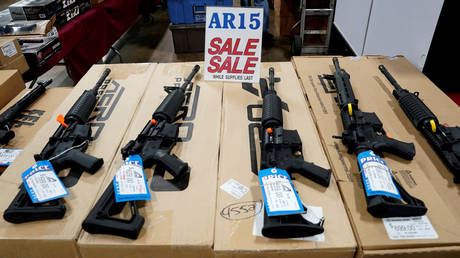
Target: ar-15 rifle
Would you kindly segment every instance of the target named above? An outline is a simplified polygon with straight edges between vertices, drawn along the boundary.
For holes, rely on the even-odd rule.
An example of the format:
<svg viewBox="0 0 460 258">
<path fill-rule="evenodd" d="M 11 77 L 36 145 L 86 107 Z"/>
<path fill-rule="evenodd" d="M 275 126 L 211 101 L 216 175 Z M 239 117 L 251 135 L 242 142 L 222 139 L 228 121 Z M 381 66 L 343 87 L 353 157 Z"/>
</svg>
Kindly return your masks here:
<svg viewBox="0 0 460 258">
<path fill-rule="evenodd" d="M 170 185 L 163 191 L 172 191 L 183 190 L 188 186 L 189 168 L 188 164 L 184 162 L 174 155 L 169 154 L 172 149 L 178 140 L 179 125 L 173 123 L 184 116 L 185 112 L 178 116 L 177 115 L 185 99 L 185 91 L 195 75 L 199 70 L 201 66 L 195 65 L 193 70 L 180 87 L 168 92 L 167 96 L 154 112 L 151 119 L 134 141 L 129 141 L 121 151 L 124 160 L 129 156 L 138 154 L 142 158 L 143 168 L 150 168 L 156 164 L 155 171 L 161 170 L 164 175 L 164 171 L 168 171 L 174 178 L 165 185 Z M 137 238 L 144 223 L 144 218 L 139 215 L 137 205 L 135 201 L 130 201 L 131 218 L 127 220 L 118 218 L 112 216 L 120 213 L 125 206 L 126 202 L 116 202 L 114 187 L 112 183 L 110 183 L 103 194 L 82 224 L 83 229 L 89 233 L 116 235 L 133 239 Z M 166 183 L 158 176 L 152 180 L 152 184 L 160 183 Z"/>
<path fill-rule="evenodd" d="M 274 88 L 276 80 L 274 76 L 274 68 L 269 68 L 269 89 L 265 79 L 260 80 L 260 84 L 263 100 L 263 104 L 261 126 L 259 133 L 261 140 L 261 169 L 276 167 L 286 170 L 290 174 L 297 173 L 325 187 L 329 186 L 331 174 L 331 170 L 328 170 L 305 161 L 302 154 L 302 143 L 297 130 L 285 130 L 283 127 L 282 102 Z M 268 216 L 267 212 L 264 208 L 264 225 L 262 230 L 262 234 L 267 237 L 274 238 L 286 238 L 312 236 L 323 232 L 323 220 L 317 224 L 313 224 L 305 219 L 299 214 L 275 216 Z"/>
<path fill-rule="evenodd" d="M 358 108 L 358 101 L 355 97 L 350 81 L 350 76 L 344 69 L 340 68 L 337 57 L 332 59 L 336 70 L 333 75 L 326 76 L 335 83 L 338 95 L 335 99 L 340 110 L 344 130 L 341 137 L 335 136 L 334 138 L 342 139 L 342 143 L 348 148 L 348 153 L 353 153 L 357 155 L 370 150 L 379 156 L 384 152 L 391 153 L 407 160 L 411 160 L 415 155 L 415 149 L 413 144 L 399 141 L 388 137 L 384 131 L 382 123 L 375 113 L 363 112 Z M 396 217 L 419 216 L 425 214 L 427 209 L 422 201 L 408 194 L 401 185 L 391 175 L 391 179 L 398 190 L 404 203 L 397 199 L 386 195 L 378 195 L 366 196 L 367 206 L 367 210 L 372 216 L 381 218 L 390 217 Z"/>
<path fill-rule="evenodd" d="M 15 133 L 11 129 L 15 118 L 36 100 L 46 91 L 46 87 L 53 81 L 51 79 L 44 82 L 38 82 L 36 87 L 34 88 L 19 100 L 12 106 L 10 107 L 4 112 L 0 116 L 0 144 L 8 144 L 10 140 L 15 137 Z"/>
<path fill-rule="evenodd" d="M 58 115 L 58 121 L 60 125 L 41 152 L 42 153 L 33 155 L 36 161 L 49 160 L 56 173 L 67 168 L 88 172 L 92 174 L 98 171 L 103 164 L 103 159 L 91 156 L 84 153 L 88 146 L 91 139 L 91 127 L 87 122 L 97 102 L 97 94 L 100 87 L 111 71 L 107 68 L 92 90 L 85 90 L 64 117 Z M 32 221 L 51 219 L 61 219 L 66 212 L 66 208 L 61 199 L 54 200 L 43 203 L 32 203 L 24 185 L 20 185 L 20 190 L 5 212 L 3 216 L 6 221 L 13 223 L 20 223 Z M 67 183 L 63 180 L 65 185 Z"/>
<path fill-rule="evenodd" d="M 437 118 L 418 96 L 420 96 L 418 92 L 411 93 L 407 90 L 402 88 L 384 66 L 380 64 L 379 68 L 380 70 L 394 87 L 393 94 L 406 115 L 416 128 L 421 132 L 454 175 L 454 182 L 458 184 L 460 181 L 460 126 L 451 127 L 445 126 L 440 124 Z"/>
</svg>

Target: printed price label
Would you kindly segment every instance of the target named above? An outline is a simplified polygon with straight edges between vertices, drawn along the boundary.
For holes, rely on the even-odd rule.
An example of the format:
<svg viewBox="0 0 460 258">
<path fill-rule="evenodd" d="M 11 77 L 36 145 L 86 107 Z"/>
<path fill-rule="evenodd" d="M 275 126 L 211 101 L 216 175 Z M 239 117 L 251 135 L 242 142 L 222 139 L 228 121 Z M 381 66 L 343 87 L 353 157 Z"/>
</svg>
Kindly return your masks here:
<svg viewBox="0 0 460 258">
<path fill-rule="evenodd" d="M 418 239 L 437 239 L 438 235 L 429 220 L 427 216 L 419 216 L 417 217 L 404 217 L 384 218 L 382 219 L 389 238 L 393 240 Z"/>
<path fill-rule="evenodd" d="M 16 158 L 20 153 L 23 150 L 21 149 L 8 149 L 0 148 L 0 165 L 7 166 L 9 166 Z"/>
<path fill-rule="evenodd" d="M 392 178 L 391 171 L 383 160 L 371 151 L 367 151 L 359 154 L 358 157 L 358 161 L 360 168 L 362 172 L 362 176 L 366 193 L 367 196 L 382 195 L 388 196 L 399 199 L 402 199 L 399 192 L 394 183 Z"/>
<path fill-rule="evenodd" d="M 65 196 L 69 195 L 69 193 L 62 183 L 55 172 L 50 162 L 45 160 L 46 161 L 39 161 L 34 165 L 25 171 L 22 175 L 23 182 L 26 189 L 33 203 L 41 203 L 52 200 L 61 198 Z"/>
<path fill-rule="evenodd" d="M 319 223 L 322 220 L 324 220 L 322 207 L 306 206 L 308 211 L 304 214 L 301 214 L 302 217 L 308 221 L 315 224 Z M 264 224 L 264 212 L 258 212 L 255 217 L 253 227 L 253 235 L 263 237 L 262 233 L 262 229 Z M 296 240 L 306 241 L 321 242 L 325 242 L 325 237 L 324 232 L 320 234 L 308 237 L 292 238 L 289 239 Z M 257 202 L 255 210 L 261 210 L 263 207 L 260 206 L 264 205 L 260 202 Z"/>
<path fill-rule="evenodd" d="M 113 179 L 113 186 L 114 184 L 116 202 L 122 202 L 138 200 L 150 200 L 151 198 L 150 193 L 147 186 L 147 182 L 145 178 L 145 174 L 143 168 L 142 158 L 138 155 L 134 155 L 127 157 L 123 164 L 119 169 Z"/>
<path fill-rule="evenodd" d="M 2 47 L 2 51 L 3 55 L 7 57 L 11 57 L 17 54 L 18 52 L 15 46 L 14 42 L 11 42 L 3 46 Z"/>
<path fill-rule="evenodd" d="M 303 213 L 304 209 L 302 205 L 299 197 L 291 182 L 291 180 L 287 172 L 284 170 L 276 168 L 270 168 L 259 171 L 259 181 L 261 185 L 264 201 L 268 216 L 283 215 Z"/>
<path fill-rule="evenodd" d="M 224 184 L 220 186 L 220 188 L 229 194 L 238 199 L 242 198 L 249 190 L 249 188 L 245 186 L 233 179 L 229 179 L 229 180 L 224 183 Z"/>
</svg>

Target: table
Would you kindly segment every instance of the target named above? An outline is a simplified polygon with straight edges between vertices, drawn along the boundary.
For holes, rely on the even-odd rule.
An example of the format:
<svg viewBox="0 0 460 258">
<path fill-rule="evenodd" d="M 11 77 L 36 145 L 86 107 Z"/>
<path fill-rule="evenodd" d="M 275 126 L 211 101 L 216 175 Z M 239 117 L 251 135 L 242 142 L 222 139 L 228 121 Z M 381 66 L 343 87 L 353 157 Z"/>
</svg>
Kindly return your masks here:
<svg viewBox="0 0 460 258">
<path fill-rule="evenodd" d="M 40 76 L 57 64 L 61 60 L 64 58 L 67 67 L 73 81 L 77 83 L 93 64 L 97 63 L 108 51 L 113 43 L 134 23 L 141 12 L 144 8 L 146 1 L 140 0 L 106 0 L 102 3 L 94 6 L 89 10 L 58 29 L 59 36 L 62 46 L 62 50 L 57 53 L 52 57 L 43 65 L 37 68 L 31 69 L 25 76 L 24 80 L 31 80 Z"/>
</svg>

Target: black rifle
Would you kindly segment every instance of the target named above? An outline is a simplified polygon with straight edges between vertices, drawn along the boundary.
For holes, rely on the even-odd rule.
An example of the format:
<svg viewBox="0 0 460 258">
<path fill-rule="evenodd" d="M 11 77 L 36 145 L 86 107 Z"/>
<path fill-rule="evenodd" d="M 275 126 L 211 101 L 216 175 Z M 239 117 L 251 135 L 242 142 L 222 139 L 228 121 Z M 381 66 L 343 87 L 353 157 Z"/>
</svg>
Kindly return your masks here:
<svg viewBox="0 0 460 258">
<path fill-rule="evenodd" d="M 391 153 L 407 160 L 412 160 L 415 155 L 415 149 L 413 143 L 406 143 L 395 139 L 389 138 L 383 128 L 383 124 L 374 112 L 362 112 L 358 106 L 358 101 L 355 97 L 350 81 L 350 76 L 344 69 L 340 68 L 337 57 L 332 59 L 336 70 L 332 76 L 330 75 L 326 78 L 334 81 L 338 96 L 335 98 L 341 113 L 342 122 L 344 130 L 341 137 L 334 136 L 334 138 L 342 139 L 342 143 L 348 148 L 348 153 L 353 153 L 357 155 L 363 152 L 371 150 L 378 155 L 382 155 L 383 152 Z M 420 216 L 425 214 L 427 209 L 422 201 L 412 196 L 392 177 L 394 183 L 405 203 L 395 198 L 382 195 L 366 196 L 367 208 L 368 212 L 373 216 L 379 218 L 394 217 Z"/>
<path fill-rule="evenodd" d="M 392 93 L 397 100 L 406 115 L 416 128 L 421 132 L 454 175 L 454 182 L 458 184 L 460 181 L 460 129 L 458 126 L 452 127 L 445 126 L 440 124 L 437 118 L 419 97 L 419 92 L 410 93 L 408 90 L 402 88 L 382 64 L 379 67 L 380 70 L 394 87 L 395 88 Z"/>
<path fill-rule="evenodd" d="M 297 130 L 285 130 L 283 127 L 282 102 L 275 90 L 275 82 L 280 81 L 274 77 L 274 69 L 269 67 L 269 89 L 265 79 L 260 79 L 260 85 L 262 94 L 263 102 L 261 125 L 259 133 L 261 140 L 261 169 L 276 167 L 285 170 L 291 175 L 297 173 L 325 187 L 329 186 L 331 174 L 331 170 L 328 170 L 305 161 L 302 154 L 302 143 Z M 323 232 L 323 220 L 316 225 L 304 219 L 301 214 L 274 216 L 269 216 L 264 208 L 264 225 L 261 233 L 266 237 L 275 238 L 281 238 L 304 237 L 319 234 Z M 304 207 L 305 211 L 308 208 Z"/>
<path fill-rule="evenodd" d="M 111 71 L 107 68 L 92 90 L 85 90 L 79 98 L 66 114 L 61 124 L 40 153 L 33 155 L 36 161 L 48 160 L 52 165 L 56 173 L 67 168 L 71 168 L 71 175 L 74 168 L 81 172 L 85 171 L 93 174 L 98 171 L 103 164 L 103 159 L 91 156 L 84 153 L 88 146 L 91 139 L 91 127 L 87 122 L 97 102 L 97 94 L 100 87 Z M 62 203 L 62 198 L 43 203 L 33 203 L 30 198 L 24 186 L 22 184 L 18 193 L 3 215 L 5 220 L 12 223 L 20 223 L 32 221 L 51 219 L 61 219 L 64 215 L 66 211 L 66 206 Z M 71 178 L 69 175 L 62 179 L 65 186 L 66 184 L 65 179 Z M 74 183 L 74 179 L 70 179 L 69 182 Z"/>
<path fill-rule="evenodd" d="M 152 180 L 152 184 L 165 184 L 166 188 L 162 191 L 172 191 L 183 190 L 188 186 L 189 172 L 189 165 L 174 155 L 169 154 L 172 149 L 178 140 L 179 125 L 173 123 L 186 115 L 184 111 L 181 115 L 177 115 L 180 110 L 185 99 L 185 91 L 195 75 L 199 70 L 201 66 L 195 65 L 193 70 L 180 87 L 168 92 L 167 96 L 157 108 L 153 114 L 151 119 L 134 141 L 129 141 L 126 146 L 121 149 L 123 160 L 129 156 L 138 154 L 142 159 L 144 168 L 150 168 L 156 165 L 155 171 L 160 170 L 163 175 L 166 170 L 173 176 L 172 180 L 166 181 L 160 176 L 155 176 Z M 120 213 L 125 206 L 126 202 L 116 202 L 114 188 L 112 183 L 110 183 L 103 194 L 82 224 L 83 229 L 89 233 L 116 235 L 132 239 L 137 238 L 144 223 L 144 218 L 139 214 L 137 205 L 135 201 L 130 201 L 131 218 L 126 220 L 118 218 L 112 216 Z"/>
<path fill-rule="evenodd" d="M 17 118 L 19 114 L 23 111 L 42 95 L 46 91 L 46 87 L 53 81 L 49 80 L 44 82 L 38 82 L 36 87 L 29 92 L 19 100 L 12 106 L 10 107 L 4 112 L 0 116 L 0 144 L 8 144 L 10 140 L 15 137 L 15 133 L 11 129 L 15 118 Z"/>
</svg>

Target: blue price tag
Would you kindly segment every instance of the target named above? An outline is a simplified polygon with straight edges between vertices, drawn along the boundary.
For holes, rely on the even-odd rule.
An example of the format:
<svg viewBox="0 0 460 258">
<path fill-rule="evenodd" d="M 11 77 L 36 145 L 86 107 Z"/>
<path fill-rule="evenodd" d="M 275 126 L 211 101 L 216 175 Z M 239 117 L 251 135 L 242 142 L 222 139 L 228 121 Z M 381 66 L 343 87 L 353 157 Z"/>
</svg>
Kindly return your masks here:
<svg viewBox="0 0 460 258">
<path fill-rule="evenodd" d="M 258 175 L 262 190 L 264 203 L 268 216 L 286 215 L 303 213 L 304 209 L 299 197 L 291 181 L 289 174 L 284 170 L 276 168 L 269 168 L 260 171 Z"/>
<path fill-rule="evenodd" d="M 116 202 L 123 202 L 139 200 L 150 200 L 151 198 L 143 168 L 143 164 L 142 159 L 139 155 L 133 155 L 128 157 L 127 157 L 123 164 L 119 169 L 113 179 L 113 183 L 115 191 L 115 196 Z"/>
<path fill-rule="evenodd" d="M 365 191 L 367 196 L 383 195 L 399 199 L 402 199 L 400 194 L 395 184 L 394 184 L 390 169 L 382 159 L 373 153 L 373 151 L 366 151 L 358 154 L 358 163 L 361 170 Z"/>
<path fill-rule="evenodd" d="M 60 180 L 54 170 L 51 163 L 46 160 L 42 161 L 39 161 L 24 172 L 23 171 L 22 177 L 24 185 L 33 203 L 41 203 L 60 198 L 69 195 L 69 193 Z"/>
</svg>

